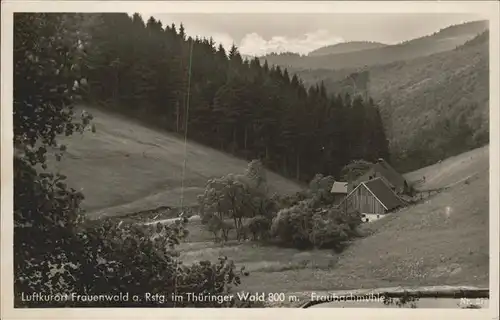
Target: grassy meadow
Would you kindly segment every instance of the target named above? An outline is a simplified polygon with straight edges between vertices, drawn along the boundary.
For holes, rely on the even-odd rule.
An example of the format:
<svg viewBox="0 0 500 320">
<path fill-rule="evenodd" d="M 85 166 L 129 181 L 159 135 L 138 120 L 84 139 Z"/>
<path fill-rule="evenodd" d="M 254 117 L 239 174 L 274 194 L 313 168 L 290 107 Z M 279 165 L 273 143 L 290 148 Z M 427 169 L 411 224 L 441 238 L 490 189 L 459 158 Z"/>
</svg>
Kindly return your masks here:
<svg viewBox="0 0 500 320">
<path fill-rule="evenodd" d="M 301 292 L 400 286 L 469 285 L 488 286 L 489 276 L 489 237 L 488 233 L 489 207 L 489 191 L 488 148 L 485 147 L 445 161 L 449 168 L 440 175 L 438 180 L 427 179 L 428 187 L 443 187 L 455 182 L 459 182 L 449 189 L 418 204 L 401 210 L 385 218 L 363 226 L 364 238 L 357 240 L 339 256 L 330 250 L 319 250 L 305 251 L 246 243 L 242 244 L 230 243 L 223 246 L 211 243 L 211 235 L 197 222 L 190 225 L 189 242 L 181 245 L 182 259 L 187 263 L 199 260 L 212 260 L 224 254 L 238 265 L 244 265 L 252 274 L 243 280 L 242 289 L 252 291 L 283 292 Z M 417 172 L 408 174 L 409 177 L 418 177 L 422 174 L 432 175 L 442 163 L 421 169 Z M 477 167 L 482 170 L 476 173 Z"/>
<path fill-rule="evenodd" d="M 329 250 L 311 250 L 307 251 L 253 243 L 230 241 L 223 246 L 212 242 L 212 236 L 198 220 L 190 222 L 188 240 L 180 245 L 181 257 L 186 264 L 201 260 L 215 260 L 223 254 L 250 272 L 250 276 L 244 278 L 240 290 L 296 293 L 327 290 L 426 285 L 488 285 L 488 257 L 489 177 L 489 147 L 483 147 L 446 160 L 442 162 L 407 174 L 409 181 L 416 181 L 426 175 L 426 182 L 418 188 L 429 189 L 450 186 L 447 190 L 420 203 L 401 210 L 383 219 L 361 226 L 365 237 L 355 241 L 341 255 Z M 184 146 L 181 138 L 143 127 L 139 124 L 95 110 L 90 110 L 95 118 L 97 133 L 90 132 L 62 140 L 69 148 L 61 163 L 51 163 L 68 177 L 69 183 L 83 191 L 86 197 L 84 205 L 92 217 L 121 215 L 130 212 L 149 209 L 164 205 L 176 206 L 180 204 L 182 170 Z M 209 178 L 245 170 L 246 162 L 193 143 L 188 144 L 184 204 L 193 204 Z M 270 172 L 268 178 L 271 188 L 284 194 L 289 194 L 300 190 L 300 185 Z"/>
<path fill-rule="evenodd" d="M 94 116 L 93 122 L 96 128 L 96 133 L 86 132 L 82 135 L 76 134 L 68 138 L 61 137 L 60 142 L 67 145 L 67 151 L 60 163 L 51 158 L 48 166 L 67 175 L 69 184 L 84 193 L 85 197 L 83 207 L 94 217 L 121 215 L 162 206 L 176 207 L 181 205 L 182 182 L 184 159 L 184 139 L 162 131 L 147 128 L 138 123 L 117 115 L 109 114 L 97 109 L 84 108 Z M 203 192 L 207 180 L 213 177 L 219 177 L 229 173 L 243 173 L 247 166 L 247 161 L 240 160 L 215 150 L 189 141 L 186 150 L 186 168 L 184 182 L 184 193 L 183 206 L 190 206 L 196 204 L 196 196 Z M 301 185 L 273 173 L 269 172 L 268 179 L 271 190 L 285 194 L 294 193 L 301 190 Z"/>
</svg>

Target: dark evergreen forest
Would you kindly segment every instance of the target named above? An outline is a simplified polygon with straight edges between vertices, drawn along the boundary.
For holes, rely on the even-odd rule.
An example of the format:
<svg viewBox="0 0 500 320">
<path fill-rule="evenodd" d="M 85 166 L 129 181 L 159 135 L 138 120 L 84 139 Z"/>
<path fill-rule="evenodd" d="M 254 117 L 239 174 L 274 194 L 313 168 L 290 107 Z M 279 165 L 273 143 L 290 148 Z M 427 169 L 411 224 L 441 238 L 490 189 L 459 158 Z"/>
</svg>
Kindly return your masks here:
<svg viewBox="0 0 500 320">
<path fill-rule="evenodd" d="M 213 40 L 187 37 L 184 25 L 164 25 L 152 17 L 145 21 L 138 13 L 131 16 L 124 13 L 85 14 L 85 24 L 90 36 L 84 44 L 87 60 L 82 71 L 88 83 L 86 97 L 88 103 L 139 119 L 149 125 L 162 128 L 201 143 L 244 159 L 260 159 L 268 168 L 288 177 L 306 182 L 318 173 L 339 177 L 342 167 L 354 159 L 372 161 L 380 157 L 389 158 L 388 142 L 385 135 L 378 107 L 369 98 L 366 102 L 360 97 L 352 98 L 348 95 L 329 96 L 323 83 L 307 88 L 296 75 L 290 76 L 287 70 L 261 63 L 256 59 L 250 61 L 242 59 L 237 47 L 226 48 L 216 45 Z"/>
</svg>

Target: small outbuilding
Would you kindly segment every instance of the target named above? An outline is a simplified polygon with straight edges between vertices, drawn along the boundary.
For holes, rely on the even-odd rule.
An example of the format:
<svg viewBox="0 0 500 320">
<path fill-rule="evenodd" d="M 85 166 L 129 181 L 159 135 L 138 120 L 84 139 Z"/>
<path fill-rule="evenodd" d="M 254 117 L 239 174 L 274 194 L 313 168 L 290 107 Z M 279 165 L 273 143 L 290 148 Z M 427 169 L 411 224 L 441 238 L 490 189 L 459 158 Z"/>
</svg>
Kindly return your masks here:
<svg viewBox="0 0 500 320">
<path fill-rule="evenodd" d="M 399 197 L 382 178 L 375 178 L 371 180 L 362 182 L 347 195 L 340 205 L 346 207 L 346 209 L 353 209 L 365 215 L 380 215 L 385 214 L 395 209 L 404 205 L 404 203 Z"/>
<path fill-rule="evenodd" d="M 339 203 L 345 198 L 348 193 L 348 183 L 346 182 L 334 182 L 330 191 L 334 198 L 334 203 L 338 204 Z"/>
</svg>

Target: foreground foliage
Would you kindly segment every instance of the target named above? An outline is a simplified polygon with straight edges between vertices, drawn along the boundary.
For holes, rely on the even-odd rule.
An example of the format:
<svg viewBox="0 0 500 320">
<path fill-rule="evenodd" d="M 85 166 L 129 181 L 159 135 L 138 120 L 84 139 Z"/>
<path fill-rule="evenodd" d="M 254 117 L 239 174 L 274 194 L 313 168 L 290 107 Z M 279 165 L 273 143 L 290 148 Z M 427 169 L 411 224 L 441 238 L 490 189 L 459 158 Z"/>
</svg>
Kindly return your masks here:
<svg viewBox="0 0 500 320">
<path fill-rule="evenodd" d="M 250 306 L 247 302 L 232 299 L 228 301 L 196 301 L 188 298 L 187 294 L 216 295 L 229 295 L 241 281 L 242 270 L 237 270 L 234 264 L 223 257 L 218 262 L 202 261 L 186 267 L 179 259 L 175 247 L 185 235 L 185 219 L 180 219 L 170 226 L 141 227 L 134 225 L 118 225 L 109 221 L 92 225 L 84 224 L 84 215 L 79 207 L 84 195 L 64 184 L 65 176 L 50 173 L 46 165 L 47 154 L 55 154 L 59 160 L 66 148 L 58 144 L 56 137 L 61 134 L 70 135 L 77 131 L 82 132 L 88 128 L 91 116 L 84 113 L 80 124 L 71 106 L 85 82 L 81 80 L 80 68 L 85 55 L 81 47 L 87 38 L 78 31 L 83 20 L 76 14 L 58 14 L 24 13 L 15 15 L 14 60 L 14 131 L 16 150 L 14 162 L 14 285 L 15 307 L 55 307 L 59 306 L 102 307 L 110 306 L 213 307 Z M 166 298 L 149 299 L 146 293 Z M 90 296 L 99 297 L 96 301 L 87 301 Z M 33 298 L 33 294 L 53 299 Z M 175 300 L 172 295 L 183 297 Z"/>
</svg>

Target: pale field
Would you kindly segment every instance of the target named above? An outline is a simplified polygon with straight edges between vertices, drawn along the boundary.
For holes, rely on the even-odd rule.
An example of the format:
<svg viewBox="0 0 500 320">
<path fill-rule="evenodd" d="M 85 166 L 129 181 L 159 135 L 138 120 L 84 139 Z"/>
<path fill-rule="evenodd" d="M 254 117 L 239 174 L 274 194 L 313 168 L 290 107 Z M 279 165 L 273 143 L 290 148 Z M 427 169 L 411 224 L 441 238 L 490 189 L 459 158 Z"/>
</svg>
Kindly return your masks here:
<svg viewBox="0 0 500 320">
<path fill-rule="evenodd" d="M 96 133 L 89 132 L 61 138 L 60 142 L 67 145 L 67 151 L 60 163 L 50 158 L 50 167 L 67 175 L 69 184 L 85 194 L 83 206 L 91 216 L 112 216 L 164 206 L 181 206 L 182 181 L 184 160 L 184 140 L 180 137 L 157 130 L 147 128 L 138 123 L 116 115 L 111 115 L 96 109 L 84 108 L 93 115 Z M 196 196 L 202 193 L 208 179 L 231 173 L 239 174 L 244 172 L 248 162 L 189 141 L 186 150 L 186 169 L 184 177 L 184 206 L 196 205 Z M 271 190 L 288 194 L 300 191 L 301 187 L 296 183 L 269 171 L 267 175 Z"/>
</svg>

